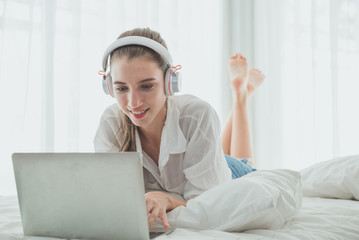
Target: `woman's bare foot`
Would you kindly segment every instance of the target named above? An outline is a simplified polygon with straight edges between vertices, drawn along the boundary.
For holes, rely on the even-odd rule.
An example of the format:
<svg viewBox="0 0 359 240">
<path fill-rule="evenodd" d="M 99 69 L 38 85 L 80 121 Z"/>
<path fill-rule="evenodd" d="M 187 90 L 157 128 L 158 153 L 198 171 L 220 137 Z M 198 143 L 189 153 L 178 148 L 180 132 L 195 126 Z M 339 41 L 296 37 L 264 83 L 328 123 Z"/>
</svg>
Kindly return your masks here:
<svg viewBox="0 0 359 240">
<path fill-rule="evenodd" d="M 241 94 L 247 94 L 247 63 L 246 58 L 245 58 L 241 55 L 237 53 L 229 59 L 229 67 L 228 65 L 229 72 L 232 88 L 236 93 Z"/>
<path fill-rule="evenodd" d="M 265 75 L 261 73 L 261 71 L 255 68 L 249 70 L 249 77 L 247 87 L 248 92 L 248 96 L 251 95 L 258 86 L 261 85 L 265 78 Z"/>
</svg>

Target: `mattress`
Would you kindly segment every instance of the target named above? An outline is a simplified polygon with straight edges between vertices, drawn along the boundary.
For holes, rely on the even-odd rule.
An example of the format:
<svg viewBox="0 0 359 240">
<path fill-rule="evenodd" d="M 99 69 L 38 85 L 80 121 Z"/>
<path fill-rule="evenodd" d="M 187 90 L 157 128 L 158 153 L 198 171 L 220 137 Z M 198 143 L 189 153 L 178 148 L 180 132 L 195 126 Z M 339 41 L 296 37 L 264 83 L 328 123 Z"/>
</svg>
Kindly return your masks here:
<svg viewBox="0 0 359 240">
<path fill-rule="evenodd" d="M 311 239 L 315 240 L 342 239 L 359 239 L 359 201 L 352 200 L 321 198 L 314 198 L 304 197 L 302 208 L 291 220 L 286 222 L 279 230 L 265 230 L 263 229 L 251 230 L 238 233 L 234 232 L 227 232 L 215 230 L 194 230 L 179 228 L 170 234 L 157 237 L 157 239 L 171 239 L 175 240 L 186 239 L 241 239 L 245 240 L 260 239 L 281 239 L 285 240 L 298 239 L 302 240 Z M 55 239 L 56 238 L 32 237 L 23 237 L 21 219 L 16 196 L 2 196 L 0 199 L 0 240 L 16 240 L 20 239 L 37 240 Z"/>
<path fill-rule="evenodd" d="M 192 229 L 185 227 L 177 227 L 171 234 L 158 236 L 156 239 L 171 239 L 176 240 L 187 239 L 237 239 L 246 240 L 259 239 L 264 240 L 268 239 L 285 240 L 330 240 L 359 240 L 359 154 L 335 159 L 316 164 L 298 173 L 288 170 L 258 171 L 247 175 L 239 179 L 207 191 L 192 201 L 187 207 L 177 208 L 168 213 L 169 220 L 171 220 L 171 213 L 176 212 L 176 218 L 172 219 L 174 224 L 180 224 L 180 219 L 184 225 L 191 226 L 197 225 L 198 229 Z M 59 239 L 57 238 L 35 237 L 27 237 L 23 235 L 21 219 L 17 196 L 0 196 L 0 240 L 17 240 L 21 239 L 36 240 Z M 212 228 L 207 226 L 213 222 L 218 225 Z M 205 204 L 212 201 L 219 206 Z M 258 217 L 250 221 L 248 219 L 255 215 Z M 258 208 L 267 202 L 266 208 Z M 236 232 L 222 229 L 238 229 Z M 188 225 L 189 221 L 195 225 Z M 229 209 L 229 203 L 233 204 Z M 224 221 L 227 225 L 221 225 Z M 229 223 L 235 222 L 234 226 Z M 205 219 L 205 222 L 198 220 Z M 205 218 L 200 217 L 205 214 Z"/>
</svg>

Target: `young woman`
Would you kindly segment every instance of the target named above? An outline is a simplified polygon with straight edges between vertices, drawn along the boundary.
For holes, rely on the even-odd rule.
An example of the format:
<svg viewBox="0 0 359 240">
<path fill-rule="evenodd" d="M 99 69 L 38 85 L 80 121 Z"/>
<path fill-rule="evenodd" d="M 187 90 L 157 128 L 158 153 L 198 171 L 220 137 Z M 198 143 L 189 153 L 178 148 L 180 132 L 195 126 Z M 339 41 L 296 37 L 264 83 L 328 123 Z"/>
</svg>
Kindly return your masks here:
<svg viewBox="0 0 359 240">
<path fill-rule="evenodd" d="M 103 114 L 94 141 L 95 151 L 99 152 L 108 151 L 136 151 L 142 153 L 145 186 L 147 190 L 153 190 L 145 194 L 149 226 L 159 217 L 162 221 L 165 227 L 169 228 L 166 212 L 170 211 L 178 206 L 186 206 L 187 200 L 196 197 L 208 189 L 254 170 L 247 162 L 252 156 L 247 108 L 247 100 L 264 78 L 260 71 L 253 69 L 247 73 L 247 63 L 245 58 L 239 54 L 232 56 L 229 62 L 229 69 L 234 98 L 233 110 L 227 123 L 221 140 L 219 119 L 214 109 L 207 103 L 191 95 L 167 96 L 165 92 L 164 80 L 165 74 L 170 65 L 159 53 L 150 48 L 139 45 L 130 44 L 115 49 L 110 53 L 109 67 L 109 73 L 112 79 L 112 88 L 113 96 L 117 102 L 106 109 Z M 130 36 L 140 36 L 148 38 L 161 44 L 167 49 L 166 44 L 158 33 L 147 28 L 130 30 L 120 35 L 118 39 Z M 180 194 L 184 199 L 178 198 L 164 192 Z"/>
</svg>

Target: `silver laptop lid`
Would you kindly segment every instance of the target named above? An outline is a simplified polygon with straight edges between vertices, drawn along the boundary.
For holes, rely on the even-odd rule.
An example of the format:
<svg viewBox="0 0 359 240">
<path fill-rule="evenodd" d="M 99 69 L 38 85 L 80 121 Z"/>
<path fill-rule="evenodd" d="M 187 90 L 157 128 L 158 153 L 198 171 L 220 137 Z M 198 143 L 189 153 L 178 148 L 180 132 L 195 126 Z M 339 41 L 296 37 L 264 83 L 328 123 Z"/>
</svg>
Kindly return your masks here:
<svg viewBox="0 0 359 240">
<path fill-rule="evenodd" d="M 143 180 L 142 166 L 139 154 L 135 152 L 127 152 L 125 153 L 14 153 L 12 157 L 23 227 L 24 235 L 45 236 L 68 238 L 106 239 L 149 239 Z"/>
</svg>

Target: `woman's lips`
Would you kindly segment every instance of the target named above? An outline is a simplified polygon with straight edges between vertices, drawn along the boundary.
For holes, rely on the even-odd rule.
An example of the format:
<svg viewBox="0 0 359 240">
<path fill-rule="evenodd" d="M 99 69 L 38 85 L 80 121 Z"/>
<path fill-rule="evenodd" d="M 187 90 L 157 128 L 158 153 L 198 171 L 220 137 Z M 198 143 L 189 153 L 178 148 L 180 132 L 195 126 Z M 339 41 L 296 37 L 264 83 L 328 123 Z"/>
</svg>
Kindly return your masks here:
<svg viewBox="0 0 359 240">
<path fill-rule="evenodd" d="M 149 109 L 148 107 L 147 109 L 138 111 L 130 111 L 131 113 L 134 117 L 134 118 L 139 119 L 143 118 L 146 114 Z"/>
</svg>

